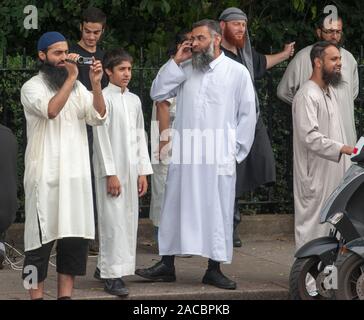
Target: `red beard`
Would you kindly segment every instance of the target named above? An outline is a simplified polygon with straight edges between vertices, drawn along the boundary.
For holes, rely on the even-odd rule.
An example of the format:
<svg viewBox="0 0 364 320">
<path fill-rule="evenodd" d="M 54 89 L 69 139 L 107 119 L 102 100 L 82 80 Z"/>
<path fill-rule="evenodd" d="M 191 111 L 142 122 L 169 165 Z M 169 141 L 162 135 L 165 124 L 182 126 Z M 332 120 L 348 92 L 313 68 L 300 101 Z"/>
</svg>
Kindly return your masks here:
<svg viewBox="0 0 364 320">
<path fill-rule="evenodd" d="M 231 31 L 228 26 L 227 26 L 224 31 L 224 33 L 223 35 L 227 42 L 228 42 L 232 45 L 240 49 L 244 47 L 246 37 L 245 36 L 242 38 L 237 38 Z"/>
</svg>

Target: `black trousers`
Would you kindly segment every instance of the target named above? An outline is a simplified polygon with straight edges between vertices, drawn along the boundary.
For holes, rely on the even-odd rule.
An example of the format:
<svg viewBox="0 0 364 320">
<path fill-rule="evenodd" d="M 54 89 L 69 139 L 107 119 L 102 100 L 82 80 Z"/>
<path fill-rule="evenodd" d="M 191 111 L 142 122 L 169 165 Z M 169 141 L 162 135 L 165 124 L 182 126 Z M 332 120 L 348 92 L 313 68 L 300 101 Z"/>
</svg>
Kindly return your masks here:
<svg viewBox="0 0 364 320">
<path fill-rule="evenodd" d="M 235 230 L 237 226 L 238 226 L 241 221 L 241 217 L 238 207 L 238 198 L 235 198 L 234 209 L 234 217 L 233 221 L 234 229 Z"/>
<path fill-rule="evenodd" d="M 57 239 L 56 255 L 57 273 L 75 276 L 81 276 L 86 274 L 89 239 L 71 237 L 69 238 Z M 30 266 L 35 267 L 37 271 L 38 283 L 42 282 L 46 279 L 48 270 L 48 265 L 52 249 L 56 241 L 51 241 L 51 242 L 44 244 L 39 248 L 25 252 L 25 257 L 22 275 L 23 280 L 29 275 L 25 271 L 25 267 Z"/>
</svg>

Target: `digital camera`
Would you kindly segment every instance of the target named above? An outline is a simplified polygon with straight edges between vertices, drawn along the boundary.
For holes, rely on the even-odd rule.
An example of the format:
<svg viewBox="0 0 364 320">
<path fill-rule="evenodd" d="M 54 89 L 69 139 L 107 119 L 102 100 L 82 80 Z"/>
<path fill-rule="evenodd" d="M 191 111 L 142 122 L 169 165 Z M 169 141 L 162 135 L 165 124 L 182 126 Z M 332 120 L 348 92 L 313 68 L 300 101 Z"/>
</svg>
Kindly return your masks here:
<svg viewBox="0 0 364 320">
<path fill-rule="evenodd" d="M 83 65 L 92 65 L 93 63 L 93 58 L 91 57 L 87 57 L 79 56 L 76 61 L 78 63 L 76 64 Z"/>
</svg>

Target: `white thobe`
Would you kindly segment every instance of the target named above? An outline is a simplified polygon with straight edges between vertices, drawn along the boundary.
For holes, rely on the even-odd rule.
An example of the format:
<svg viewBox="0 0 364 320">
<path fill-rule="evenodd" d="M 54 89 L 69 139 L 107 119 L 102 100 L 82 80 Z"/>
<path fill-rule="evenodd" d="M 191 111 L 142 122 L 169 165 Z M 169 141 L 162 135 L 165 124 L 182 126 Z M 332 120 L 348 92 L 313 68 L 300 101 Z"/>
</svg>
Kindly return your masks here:
<svg viewBox="0 0 364 320">
<path fill-rule="evenodd" d="M 165 189 L 165 185 L 167 177 L 168 169 L 168 165 L 169 159 L 159 160 L 159 144 L 160 140 L 159 123 L 157 120 L 157 109 L 155 101 L 153 105 L 151 123 L 151 146 L 152 162 L 153 174 L 151 178 L 151 196 L 150 209 L 149 216 L 152 221 L 154 226 L 159 227 L 160 217 L 162 205 L 164 197 Z M 170 128 L 172 129 L 176 111 L 176 100 L 175 98 L 167 100 L 169 103 Z M 164 148 L 170 148 L 170 141 Z M 166 136 L 162 138 L 166 141 Z"/>
<path fill-rule="evenodd" d="M 172 146 L 172 158 L 169 166 L 159 231 L 159 255 L 191 254 L 210 258 L 216 261 L 231 263 L 232 251 L 233 212 L 235 192 L 235 173 L 236 161 L 241 162 L 249 153 L 254 137 L 256 118 L 254 89 L 248 70 L 240 64 L 228 58 L 222 53 L 218 58 L 211 62 L 206 72 L 194 71 L 190 60 L 178 66 L 172 59 L 160 71 L 152 85 L 151 96 L 154 101 L 160 101 L 176 96 L 177 103 Z"/>
<path fill-rule="evenodd" d="M 358 95 L 359 89 L 359 83 L 357 63 L 352 54 L 343 48 L 340 49 L 342 65 L 342 70 L 341 70 L 343 82 L 339 87 L 333 89 L 337 98 L 339 108 L 339 114 L 342 120 L 348 144 L 352 146 L 356 144 L 357 139 L 354 116 L 354 101 Z M 295 95 L 298 90 L 312 75 L 312 64 L 310 58 L 310 53 L 313 46 L 308 46 L 297 53 L 296 55 L 289 64 L 277 88 L 277 94 L 279 98 L 289 104 L 291 104 Z"/>
<path fill-rule="evenodd" d="M 48 103 L 56 93 L 50 90 L 41 74 L 33 77 L 25 83 L 21 89 L 21 102 L 23 106 L 27 125 L 27 146 L 25 156 L 24 188 L 25 192 L 25 251 L 33 250 L 48 242 L 65 237 L 81 237 L 87 239 L 94 239 L 94 220 L 88 144 L 87 140 L 86 123 L 90 125 L 101 125 L 106 118 L 99 115 L 93 107 L 93 95 L 78 81 L 63 108 L 56 118 L 48 119 Z"/>
<path fill-rule="evenodd" d="M 145 135 L 143 114 L 140 98 L 127 89 L 122 93 L 121 88 L 109 82 L 103 93 L 109 116 L 104 125 L 94 128 L 94 162 L 95 183 L 99 230 L 99 243 L 100 247 L 98 259 L 98 264 L 102 278 L 117 278 L 128 275 L 134 274 L 135 266 L 138 221 L 138 176 L 152 174 L 152 168 L 150 162 Z M 117 175 L 121 185 L 121 196 L 112 198 L 107 192 L 107 176 Z"/>
<path fill-rule="evenodd" d="M 294 195 L 295 217 L 295 232 L 296 248 L 298 249 L 310 240 L 329 235 L 330 226 L 328 223 L 320 224 L 320 212 L 326 200 L 339 184 L 350 164 L 348 157 L 340 153 L 342 146 L 347 143 L 344 129 L 338 108 L 335 92 L 329 86 L 329 93 L 325 93 L 315 82 L 308 80 L 297 93 L 293 102 L 293 130 L 294 166 Z"/>
</svg>

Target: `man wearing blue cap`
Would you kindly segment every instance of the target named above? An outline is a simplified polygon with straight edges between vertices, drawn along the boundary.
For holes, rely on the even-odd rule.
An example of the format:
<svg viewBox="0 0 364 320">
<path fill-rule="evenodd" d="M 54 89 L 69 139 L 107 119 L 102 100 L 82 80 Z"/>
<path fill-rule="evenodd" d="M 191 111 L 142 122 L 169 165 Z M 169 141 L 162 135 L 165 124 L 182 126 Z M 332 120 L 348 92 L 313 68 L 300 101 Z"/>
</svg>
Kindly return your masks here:
<svg viewBox="0 0 364 320">
<path fill-rule="evenodd" d="M 31 299 L 42 299 L 48 263 L 53 244 L 57 240 L 58 299 L 71 299 L 75 276 L 86 274 L 88 240 L 95 237 L 89 154 L 86 129 L 86 123 L 90 125 L 102 125 L 106 117 L 106 109 L 101 88 L 101 80 L 103 73 L 101 62 L 94 60 L 89 73 L 92 89 L 91 93 L 78 81 L 77 54 L 69 54 L 67 42 L 63 35 L 57 32 L 47 32 L 41 36 L 38 42 L 38 55 L 40 62 L 40 73 L 25 83 L 21 89 L 21 100 L 26 118 L 28 139 L 25 160 L 24 186 L 25 192 L 25 257 L 23 275 L 24 283 L 30 290 Z"/>
</svg>

